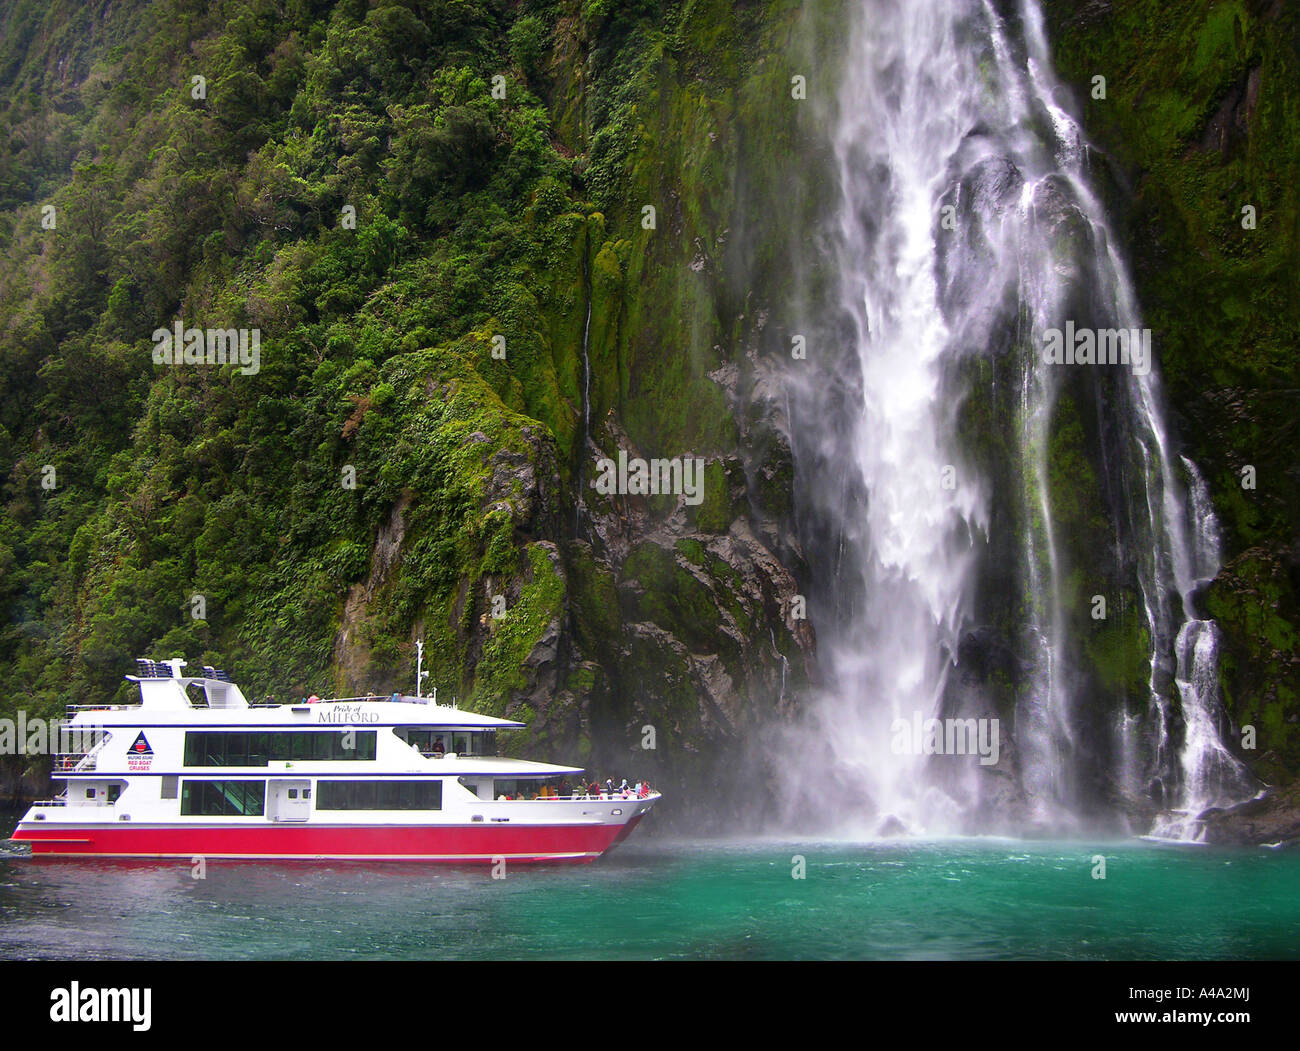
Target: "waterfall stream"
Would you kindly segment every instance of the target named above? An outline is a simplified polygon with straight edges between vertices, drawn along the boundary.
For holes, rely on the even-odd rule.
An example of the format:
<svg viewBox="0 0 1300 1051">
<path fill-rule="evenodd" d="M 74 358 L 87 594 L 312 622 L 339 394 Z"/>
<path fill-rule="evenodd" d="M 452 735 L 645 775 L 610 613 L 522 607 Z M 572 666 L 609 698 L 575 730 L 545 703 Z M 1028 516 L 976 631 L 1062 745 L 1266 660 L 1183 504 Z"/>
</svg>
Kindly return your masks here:
<svg viewBox="0 0 1300 1051">
<path fill-rule="evenodd" d="M 1216 627 L 1197 613 L 1196 594 L 1218 570 L 1218 532 L 1204 483 L 1191 462 L 1176 453 L 1164 419 L 1157 373 L 1142 359 L 1141 319 L 1130 280 L 1089 174 L 1094 157 L 1052 70 L 1041 18 L 1033 0 L 864 0 L 855 6 L 844 68 L 826 117 L 837 192 L 822 246 L 834 276 L 826 320 L 809 319 L 822 354 L 809 354 L 810 370 L 791 369 L 790 421 L 801 504 L 801 533 L 820 573 L 813 598 L 825 682 L 793 747 L 809 760 L 791 765 L 788 797 L 823 814 L 828 794 L 839 825 L 864 833 L 1071 830 L 1106 812 L 1159 812 L 1156 833 L 1191 839 L 1198 810 L 1250 795 L 1250 777 L 1222 743 Z M 1087 672 L 1085 657 L 1121 635 L 1091 637 L 1089 615 L 1150 642 L 1149 696 L 1120 698 Z M 1131 358 L 1105 365 L 1048 362 L 1043 348 L 1074 328 L 1134 333 Z M 955 754 L 952 725 L 987 730 L 1001 747 Z M 1095 489 L 1106 528 L 1081 535 L 1079 506 Z"/>
</svg>

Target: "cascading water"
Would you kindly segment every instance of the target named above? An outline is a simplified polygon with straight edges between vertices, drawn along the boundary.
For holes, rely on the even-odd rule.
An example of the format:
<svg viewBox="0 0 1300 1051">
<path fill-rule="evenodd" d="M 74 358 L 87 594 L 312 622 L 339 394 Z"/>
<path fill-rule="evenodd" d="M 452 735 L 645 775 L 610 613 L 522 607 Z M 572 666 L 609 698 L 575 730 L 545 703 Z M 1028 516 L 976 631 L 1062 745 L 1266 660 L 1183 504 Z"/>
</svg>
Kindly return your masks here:
<svg viewBox="0 0 1300 1051">
<path fill-rule="evenodd" d="M 866 0 L 858 5 L 834 111 L 828 115 L 839 195 L 826 237 L 834 274 L 828 324 L 809 323 L 822 352 L 816 372 L 791 369 L 790 423 L 801 502 L 801 532 L 820 574 L 813 599 L 826 682 L 795 742 L 787 797 L 857 832 L 1069 829 L 1119 795 L 1172 813 L 1156 831 L 1186 838 L 1199 808 L 1251 794 L 1249 777 L 1220 741 L 1215 625 L 1194 615 L 1196 590 L 1217 572 L 1217 531 L 1204 484 L 1189 461 L 1173 462 L 1155 374 L 1133 362 L 1103 366 L 1052 364 L 1041 353 L 1049 334 L 1073 323 L 1135 330 L 1141 323 L 1130 283 L 1087 175 L 1090 153 L 1053 77 L 1037 6 L 976 0 Z M 1077 581 L 1090 573 L 1140 595 L 1153 668 L 1146 712 L 1098 695 L 1084 668 Z M 1087 539 L 1061 534 L 1058 406 L 1067 387 L 1072 400 L 1096 409 L 1094 453 L 1110 534 Z M 995 727 L 1000 748 L 940 764 L 921 730 L 929 719 Z M 1096 731 L 1109 710 L 1117 740 Z"/>
<path fill-rule="evenodd" d="M 590 388 L 591 384 L 590 335 L 594 289 L 591 280 L 589 254 L 590 248 L 589 243 L 584 253 L 583 275 L 586 305 L 581 348 L 583 367 L 583 395 L 582 430 L 578 454 L 576 477 L 578 493 L 583 492 L 583 468 L 590 451 L 588 447 L 591 441 L 590 415 L 591 411 Z M 581 519 L 586 506 L 580 498 L 574 505 L 574 534 L 579 534 Z"/>
</svg>

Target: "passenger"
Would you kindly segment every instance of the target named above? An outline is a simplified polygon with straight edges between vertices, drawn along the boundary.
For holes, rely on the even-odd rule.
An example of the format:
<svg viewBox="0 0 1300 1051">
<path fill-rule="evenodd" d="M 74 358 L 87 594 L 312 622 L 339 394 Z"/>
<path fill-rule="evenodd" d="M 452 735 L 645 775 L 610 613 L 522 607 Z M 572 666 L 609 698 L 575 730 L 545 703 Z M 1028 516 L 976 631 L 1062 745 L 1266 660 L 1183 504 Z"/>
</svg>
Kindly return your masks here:
<svg viewBox="0 0 1300 1051">
<path fill-rule="evenodd" d="M 435 758 L 441 758 L 445 753 L 445 748 L 442 736 L 438 736 L 433 745 L 432 751 Z"/>
<path fill-rule="evenodd" d="M 306 703 L 311 704 L 319 703 L 320 699 L 317 695 L 313 694 L 308 697 L 308 698 Z"/>
</svg>

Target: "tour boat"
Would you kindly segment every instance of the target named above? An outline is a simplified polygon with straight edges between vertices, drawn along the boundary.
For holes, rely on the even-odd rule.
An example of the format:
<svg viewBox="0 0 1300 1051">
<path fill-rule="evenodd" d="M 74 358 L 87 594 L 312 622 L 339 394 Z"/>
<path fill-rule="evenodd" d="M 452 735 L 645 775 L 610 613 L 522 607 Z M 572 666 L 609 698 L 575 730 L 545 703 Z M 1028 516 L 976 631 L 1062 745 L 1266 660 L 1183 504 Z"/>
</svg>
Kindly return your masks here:
<svg viewBox="0 0 1300 1051">
<path fill-rule="evenodd" d="M 63 795 L 31 806 L 12 836 L 37 855 L 171 858 L 338 859 L 468 863 L 590 862 L 626 837 L 661 795 L 648 789 L 587 793 L 575 768 L 496 756 L 496 733 L 525 724 L 448 707 L 418 693 L 251 705 L 227 674 L 207 666 L 198 677 L 181 674 L 186 662 L 140 660 L 138 674 L 125 676 L 140 686 L 140 704 L 71 706 L 63 737 L 78 738 L 77 750 L 56 754 L 53 777 L 67 783 Z"/>
</svg>

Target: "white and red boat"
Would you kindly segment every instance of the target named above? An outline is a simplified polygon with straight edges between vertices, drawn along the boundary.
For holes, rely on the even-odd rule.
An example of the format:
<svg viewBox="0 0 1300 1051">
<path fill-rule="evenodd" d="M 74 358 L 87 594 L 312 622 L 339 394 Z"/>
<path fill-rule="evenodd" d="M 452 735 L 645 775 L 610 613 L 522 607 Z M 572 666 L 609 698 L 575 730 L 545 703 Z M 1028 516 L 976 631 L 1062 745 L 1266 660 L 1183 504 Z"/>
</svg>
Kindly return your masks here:
<svg viewBox="0 0 1300 1051">
<path fill-rule="evenodd" d="M 423 696 L 362 697 L 283 704 L 251 704 L 226 674 L 208 667 L 201 676 L 183 676 L 184 661 L 139 660 L 140 705 L 75 706 L 65 733 L 83 741 L 80 750 L 56 755 L 54 777 L 67 782 L 62 796 L 31 806 L 11 837 L 39 855 L 132 857 L 398 860 L 459 863 L 590 862 L 626 837 L 660 796 L 656 791 L 586 793 L 575 768 L 496 756 L 496 732 L 525 725 L 445 706 Z"/>
</svg>

